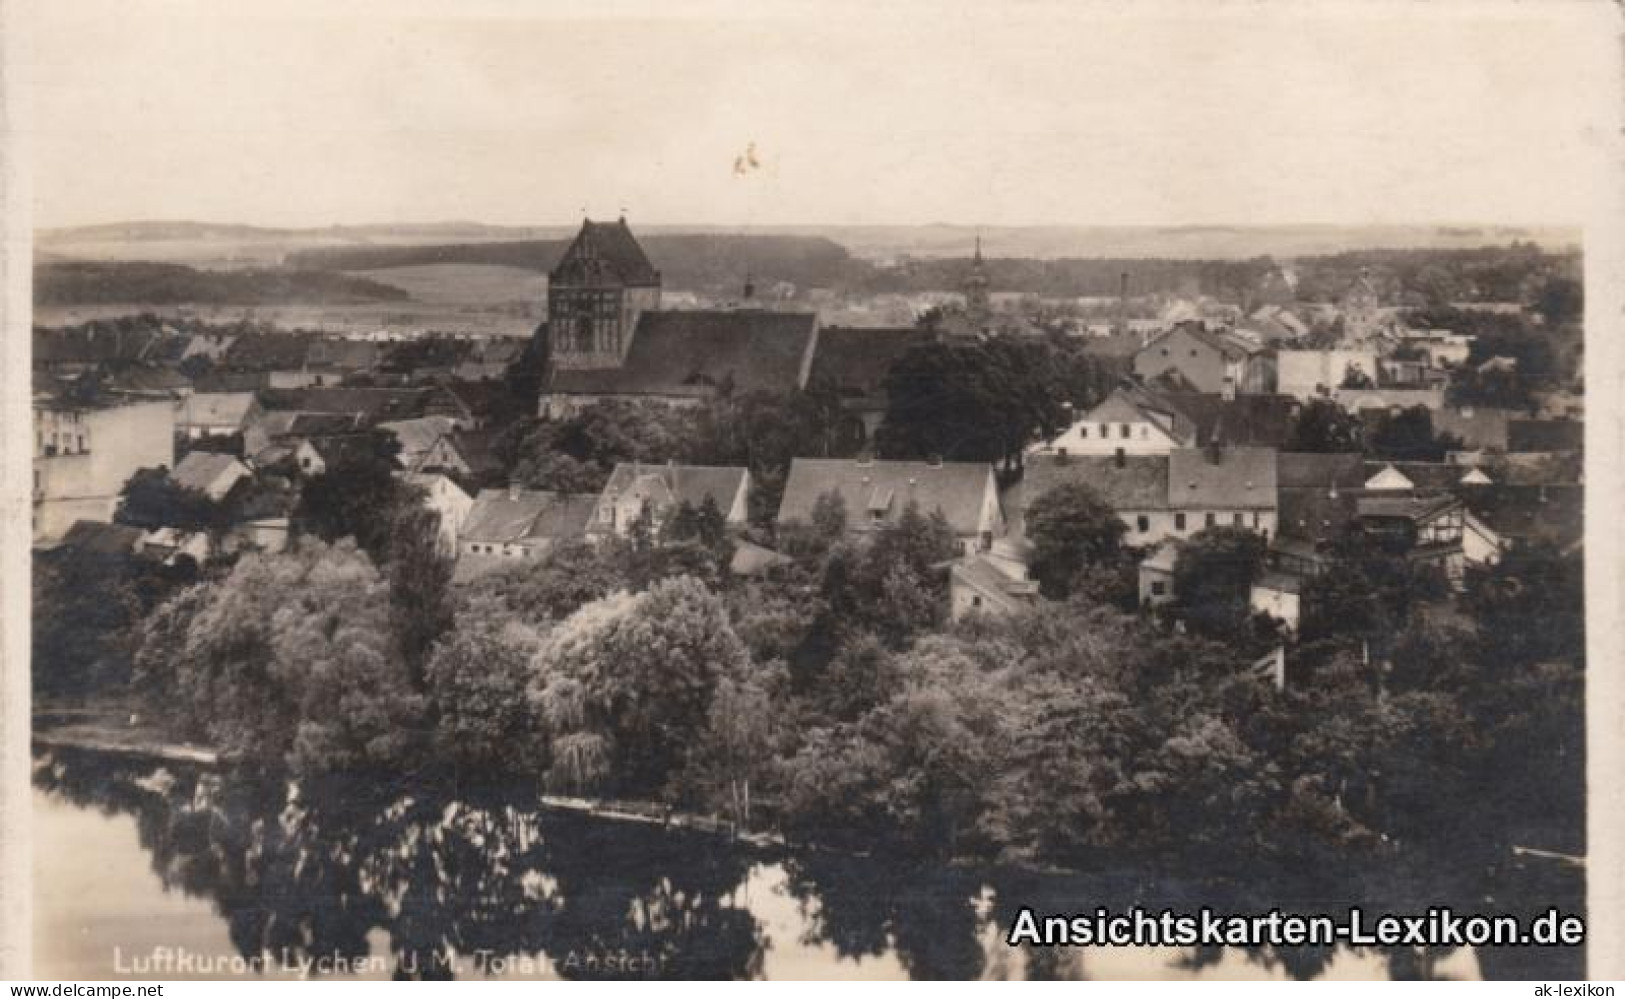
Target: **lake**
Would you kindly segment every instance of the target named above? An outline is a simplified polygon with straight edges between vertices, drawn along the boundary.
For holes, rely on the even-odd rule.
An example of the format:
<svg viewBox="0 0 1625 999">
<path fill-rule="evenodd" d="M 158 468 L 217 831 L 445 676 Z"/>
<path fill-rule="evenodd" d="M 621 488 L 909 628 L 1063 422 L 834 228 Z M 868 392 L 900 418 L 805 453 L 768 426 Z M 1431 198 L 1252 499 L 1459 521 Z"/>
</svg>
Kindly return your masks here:
<svg viewBox="0 0 1625 999">
<path fill-rule="evenodd" d="M 1576 952 L 1387 949 L 1011 948 L 1002 939 L 1018 906 L 1067 913 L 1134 904 L 1182 907 L 1223 904 L 1191 885 L 1134 874 L 1045 875 L 737 846 L 714 837 L 538 809 L 533 792 L 412 792 L 356 780 L 289 785 L 56 752 L 34 760 L 34 974 L 47 978 L 350 977 L 920 979 L 1190 979 L 1579 977 Z"/>
</svg>

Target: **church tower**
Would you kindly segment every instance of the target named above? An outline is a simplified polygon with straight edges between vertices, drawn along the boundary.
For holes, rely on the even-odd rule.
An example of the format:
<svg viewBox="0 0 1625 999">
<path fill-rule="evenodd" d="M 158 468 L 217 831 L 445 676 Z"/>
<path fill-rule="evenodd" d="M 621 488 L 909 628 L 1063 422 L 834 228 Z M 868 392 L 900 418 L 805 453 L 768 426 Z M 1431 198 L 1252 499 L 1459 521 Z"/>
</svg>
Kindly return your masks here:
<svg viewBox="0 0 1625 999">
<path fill-rule="evenodd" d="M 967 318 L 979 328 L 989 320 L 992 313 L 989 295 L 990 282 L 982 252 L 980 235 L 977 235 L 972 265 L 963 285 Z"/>
<path fill-rule="evenodd" d="M 549 276 L 547 309 L 551 364 L 560 369 L 599 369 L 620 367 L 629 348 L 641 311 L 659 308 L 661 279 L 622 217 L 615 223 L 597 223 L 585 219 L 577 235 Z"/>
</svg>

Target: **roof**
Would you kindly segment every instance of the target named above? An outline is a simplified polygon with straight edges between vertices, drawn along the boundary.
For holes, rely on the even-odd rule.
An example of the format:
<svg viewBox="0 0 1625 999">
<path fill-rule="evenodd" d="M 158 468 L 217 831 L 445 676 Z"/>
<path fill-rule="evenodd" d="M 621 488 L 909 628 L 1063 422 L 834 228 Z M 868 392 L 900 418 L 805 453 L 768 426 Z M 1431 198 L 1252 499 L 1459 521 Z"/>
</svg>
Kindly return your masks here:
<svg viewBox="0 0 1625 999">
<path fill-rule="evenodd" d="M 285 332 L 268 333 L 256 332 L 239 337 L 225 352 L 224 361 L 230 367 L 242 369 L 268 370 L 277 369 L 283 370 L 303 368 L 314 340 L 313 336 L 307 333 Z"/>
<path fill-rule="evenodd" d="M 1176 508 L 1256 509 L 1275 508 L 1277 504 L 1277 486 L 1276 453 L 1273 449 L 1249 447 L 1223 447 L 1219 448 L 1181 448 L 1172 450 L 1168 457 L 1169 506 Z"/>
<path fill-rule="evenodd" d="M 196 392 L 176 403 L 177 422 L 183 425 L 242 427 L 256 401 L 253 392 Z"/>
<path fill-rule="evenodd" d="M 824 327 L 819 330 L 809 380 L 826 382 L 845 392 L 866 395 L 877 391 L 894 361 L 912 346 L 931 341 L 932 334 L 914 327 L 862 328 Z"/>
<path fill-rule="evenodd" d="M 1277 481 L 1279 489 L 1298 488 L 1357 488 L 1366 478 L 1363 455 L 1356 453 L 1282 452 L 1277 454 Z"/>
<path fill-rule="evenodd" d="M 112 374 L 108 380 L 107 387 L 115 391 L 132 392 L 175 393 L 190 387 L 191 380 L 173 368 L 140 365 L 125 367 Z"/>
<path fill-rule="evenodd" d="M 602 223 L 584 220 L 580 230 L 550 274 L 550 284 L 652 286 L 660 285 L 660 277 L 622 217 L 618 222 Z"/>
<path fill-rule="evenodd" d="M 375 443 L 372 435 L 364 433 L 352 434 L 308 437 L 305 442 L 315 450 L 325 464 L 330 467 L 336 464 L 343 464 L 374 453 Z"/>
<path fill-rule="evenodd" d="M 742 539 L 736 544 L 730 564 L 730 571 L 736 575 L 747 576 L 756 575 L 775 567 L 792 563 L 792 558 L 757 544 Z"/>
<path fill-rule="evenodd" d="M 1170 539 L 1158 545 L 1140 564 L 1141 569 L 1171 573 L 1175 570 L 1180 554 L 1181 546 L 1175 539 Z"/>
<path fill-rule="evenodd" d="M 454 426 L 453 418 L 443 416 L 428 416 L 419 418 L 378 424 L 378 429 L 390 432 L 400 445 L 400 460 L 407 465 L 428 450 L 442 437 L 451 432 Z"/>
<path fill-rule="evenodd" d="M 1530 485 L 1485 487 L 1463 496 L 1468 509 L 1488 527 L 1504 538 L 1549 541 L 1561 547 L 1583 538 L 1584 486 L 1576 485 Z"/>
<path fill-rule="evenodd" d="M 298 412 L 291 415 L 283 432 L 288 435 L 297 437 L 326 436 L 352 433 L 362 429 L 363 412 Z"/>
<path fill-rule="evenodd" d="M 1263 351 L 1263 347 L 1259 344 L 1231 333 L 1209 331 L 1201 320 L 1182 321 L 1146 344 L 1144 349 L 1149 350 L 1182 333 L 1201 343 L 1231 360 L 1241 360 Z"/>
<path fill-rule="evenodd" d="M 641 314 L 628 352 L 620 368 L 592 370 L 557 370 L 550 379 L 549 391 L 568 394 L 703 396 L 730 385 L 737 394 L 754 391 L 786 392 L 802 386 L 804 364 L 817 336 L 816 314 L 808 312 L 778 312 L 755 309 L 734 310 L 646 311 Z"/>
<path fill-rule="evenodd" d="M 1461 438 L 1466 446 L 1472 448 L 1484 447 L 1502 449 L 1508 445 L 1508 422 L 1518 411 L 1485 407 L 1445 408 L 1432 412 L 1433 427 L 1436 433 L 1447 433 Z"/>
<path fill-rule="evenodd" d="M 596 506 L 597 496 L 593 494 L 573 494 L 534 490 L 485 489 L 479 492 L 458 534 L 459 541 L 507 543 L 548 538 L 576 537 L 583 534 Z"/>
<path fill-rule="evenodd" d="M 436 389 L 425 388 L 308 387 L 296 389 L 261 389 L 258 394 L 265 408 L 272 410 L 291 410 L 309 413 L 360 413 L 368 424 L 392 420 L 414 418 L 422 415 Z"/>
<path fill-rule="evenodd" d="M 96 364 L 106 362 L 143 360 L 158 347 L 164 336 L 161 330 L 153 328 L 125 329 L 122 323 L 106 324 L 92 322 L 80 327 L 61 329 L 34 328 L 32 339 L 32 362 L 39 365 L 62 364 Z"/>
<path fill-rule="evenodd" d="M 1355 518 L 1356 505 L 1365 490 L 1340 487 L 1336 489 L 1312 488 L 1279 489 L 1278 494 L 1277 529 L 1280 538 L 1301 541 L 1312 546 L 1336 539 Z"/>
<path fill-rule="evenodd" d="M 688 465 L 672 463 L 662 465 L 636 462 L 622 462 L 617 464 L 601 494 L 606 497 L 613 497 L 629 490 L 642 490 L 645 495 L 678 504 L 686 502 L 697 509 L 709 497 L 726 516 L 749 472 L 745 467 Z"/>
<path fill-rule="evenodd" d="M 380 349 L 377 343 L 361 340 L 333 339 L 319 339 L 311 344 L 305 359 L 308 366 L 354 371 L 366 370 L 376 366 L 380 358 Z"/>
<path fill-rule="evenodd" d="M 1386 519 L 1397 518 L 1421 522 L 1431 518 L 1460 503 L 1452 496 L 1399 496 L 1365 495 L 1356 500 L 1356 514 L 1362 518 L 1370 517 Z"/>
<path fill-rule="evenodd" d="M 1253 585 L 1257 589 L 1266 589 L 1286 593 L 1300 593 L 1304 583 L 1303 578 L 1296 574 L 1274 569 L 1266 569 Z"/>
<path fill-rule="evenodd" d="M 1238 395 L 1230 400 L 1217 393 L 1179 392 L 1156 393 L 1165 404 L 1182 412 L 1196 428 L 1195 442 L 1205 444 L 1216 440 L 1235 445 L 1253 445 L 1279 448 L 1285 444 L 1291 434 L 1294 416 L 1301 402 L 1291 395 L 1265 394 Z"/>
<path fill-rule="evenodd" d="M 970 535 L 982 530 L 982 509 L 992 477 L 992 466 L 986 463 L 797 458 L 792 461 L 777 517 L 777 523 L 810 522 L 815 504 L 822 495 L 833 492 L 841 495 L 847 510 L 849 527 L 856 529 L 879 520 L 888 524 L 897 521 L 911 500 L 927 516 L 940 511 L 957 535 Z"/>
<path fill-rule="evenodd" d="M 950 567 L 950 575 L 953 582 L 973 589 L 987 601 L 994 605 L 992 609 L 1008 612 L 1025 607 L 1037 593 L 1037 586 L 1034 582 L 1013 579 L 994 564 L 992 560 L 982 554 L 954 562 Z"/>
<path fill-rule="evenodd" d="M 206 493 L 224 473 L 236 468 L 246 474 L 248 470 L 233 455 L 194 450 L 188 453 L 171 471 L 170 478 L 177 486 Z"/>
<path fill-rule="evenodd" d="M 1507 450 L 1513 452 L 1545 452 L 1582 450 L 1584 445 L 1584 422 L 1572 420 L 1509 420 L 1507 427 Z"/>
<path fill-rule="evenodd" d="M 1369 488 L 1379 488 L 1371 484 L 1374 479 L 1387 469 L 1392 469 L 1411 483 L 1411 488 L 1426 491 L 1438 491 L 1449 490 L 1460 484 L 1468 470 L 1461 465 L 1438 462 L 1406 461 L 1387 461 L 1373 460 L 1364 462 L 1365 473 L 1368 477 L 1367 484 Z"/>
<path fill-rule="evenodd" d="M 473 476 L 477 477 L 500 470 L 504 467 L 501 458 L 495 453 L 494 444 L 499 431 L 490 428 L 475 430 L 454 430 L 444 439 L 456 451 Z"/>
<path fill-rule="evenodd" d="M 1024 479 L 1009 492 L 1007 503 L 1012 534 L 1024 534 L 1024 510 L 1041 495 L 1063 484 L 1080 484 L 1088 486 L 1109 506 L 1116 511 L 1159 510 L 1168 508 L 1168 460 L 1161 456 L 1126 456 L 1121 459 L 1095 456 L 1069 457 L 1037 455 L 1026 458 Z"/>
<path fill-rule="evenodd" d="M 60 546 L 73 548 L 83 552 L 107 555 L 131 553 L 144 533 L 142 529 L 125 525 L 78 520 L 70 526 L 61 539 Z"/>
</svg>

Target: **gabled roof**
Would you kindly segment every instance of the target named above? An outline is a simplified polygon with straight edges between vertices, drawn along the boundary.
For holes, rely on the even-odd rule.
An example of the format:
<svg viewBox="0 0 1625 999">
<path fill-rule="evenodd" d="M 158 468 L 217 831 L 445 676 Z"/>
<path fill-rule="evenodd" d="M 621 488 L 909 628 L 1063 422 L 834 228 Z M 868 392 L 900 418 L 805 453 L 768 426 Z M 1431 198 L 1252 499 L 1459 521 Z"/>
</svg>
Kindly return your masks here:
<svg viewBox="0 0 1625 999">
<path fill-rule="evenodd" d="M 1007 613 L 1029 606 L 1037 596 L 1037 585 L 1030 581 L 1013 579 L 997 567 L 991 559 L 984 555 L 979 555 L 953 562 L 950 567 L 950 577 L 954 583 L 972 589 L 983 598 L 986 609 Z"/>
<path fill-rule="evenodd" d="M 312 343 L 306 356 L 306 363 L 311 367 L 350 371 L 361 371 L 373 368 L 379 363 L 381 351 L 378 344 L 369 341 L 340 339 L 319 339 Z"/>
<path fill-rule="evenodd" d="M 1281 489 L 1278 494 L 1277 529 L 1280 539 L 1296 539 L 1312 546 L 1333 540 L 1342 534 L 1355 518 L 1357 503 L 1365 493 L 1363 489 L 1339 489 L 1305 488 Z"/>
<path fill-rule="evenodd" d="M 256 403 L 256 398 L 253 392 L 197 392 L 176 402 L 177 422 L 183 425 L 242 427 Z"/>
<path fill-rule="evenodd" d="M 1364 462 L 1365 472 L 1369 477 L 1365 486 L 1370 489 L 1411 489 L 1436 492 L 1449 490 L 1460 484 L 1466 469 L 1459 465 L 1440 462 L 1406 461 L 1373 461 Z"/>
<path fill-rule="evenodd" d="M 400 445 L 399 459 L 403 466 L 411 468 L 414 461 L 430 449 L 439 439 L 452 431 L 455 422 L 448 416 L 428 416 L 419 418 L 378 424 L 378 430 L 390 432 Z"/>
<path fill-rule="evenodd" d="M 342 435 L 356 432 L 362 428 L 364 414 L 360 412 L 296 412 L 288 420 L 285 432 L 288 436 L 301 437 Z"/>
<path fill-rule="evenodd" d="M 329 468 L 363 458 L 373 453 L 375 443 L 370 435 L 362 433 L 341 435 L 309 437 L 305 441 L 320 457 Z"/>
<path fill-rule="evenodd" d="M 194 450 L 190 452 L 177 464 L 170 474 L 171 481 L 184 488 L 210 493 L 212 487 L 222 475 L 235 468 L 245 476 L 249 471 L 234 455 Z"/>
<path fill-rule="evenodd" d="M 620 368 L 592 370 L 558 370 L 552 375 L 548 391 L 566 394 L 689 396 L 707 396 L 729 385 L 736 394 L 754 391 L 787 392 L 802 386 L 808 355 L 818 333 L 814 313 L 743 310 L 646 311 L 641 314 L 628 352 Z"/>
<path fill-rule="evenodd" d="M 71 525 L 61 539 L 60 546 L 90 553 L 106 555 L 125 554 L 132 552 L 144 533 L 142 529 L 125 525 L 78 520 Z"/>
<path fill-rule="evenodd" d="M 1165 404 L 1182 412 L 1195 428 L 1193 444 L 1205 444 L 1216 441 L 1239 446 L 1247 445 L 1280 448 L 1290 437 L 1295 412 L 1300 403 L 1294 396 L 1273 394 L 1243 394 L 1227 400 L 1219 393 L 1169 392 L 1158 393 Z"/>
<path fill-rule="evenodd" d="M 628 491 L 639 492 L 658 503 L 689 504 L 698 509 L 709 496 L 724 516 L 728 514 L 749 471 L 742 467 L 689 465 L 670 463 L 664 465 L 633 462 L 622 462 L 617 464 L 601 494 L 607 500 Z"/>
<path fill-rule="evenodd" d="M 931 333 L 914 327 L 863 328 L 824 327 L 819 330 L 809 381 L 826 381 L 844 393 L 866 395 L 877 391 L 892 364 L 911 347 L 932 340 Z"/>
<path fill-rule="evenodd" d="M 1356 503 L 1356 514 L 1362 518 L 1405 519 L 1420 523 L 1428 520 L 1460 504 L 1459 500 L 1449 496 L 1386 496 L 1368 495 L 1359 498 Z"/>
<path fill-rule="evenodd" d="M 1356 453 L 1282 452 L 1277 454 L 1277 481 L 1279 489 L 1298 488 L 1358 488 L 1366 478 L 1363 455 Z"/>
<path fill-rule="evenodd" d="M 1240 447 L 1175 448 L 1168 456 L 1168 503 L 1172 508 L 1225 509 L 1268 509 L 1277 506 L 1277 486 L 1276 451 L 1268 448 Z"/>
<path fill-rule="evenodd" d="M 742 538 L 736 544 L 730 563 L 730 573 L 742 576 L 754 576 L 780 566 L 792 564 L 794 560 L 788 556 L 751 542 Z"/>
<path fill-rule="evenodd" d="M 1081 484 L 1089 487 L 1109 506 L 1119 513 L 1168 509 L 1168 460 L 1161 456 L 1126 456 L 1121 459 L 1091 456 L 1073 457 L 1034 455 L 1025 460 L 1025 473 L 1022 481 L 1006 492 L 1005 501 L 1011 534 L 1019 536 L 1025 535 L 1025 510 L 1043 494 L 1063 484 Z"/>
<path fill-rule="evenodd" d="M 1229 333 L 1211 331 L 1199 320 L 1181 322 L 1144 345 L 1144 350 L 1149 351 L 1159 347 L 1166 341 L 1183 334 L 1219 353 L 1229 360 L 1242 360 L 1265 350 L 1262 346 L 1245 338 Z"/>
<path fill-rule="evenodd" d="M 1152 391 L 1135 382 L 1126 381 L 1114 389 L 1107 397 L 1080 418 L 1080 422 L 1087 423 L 1104 422 L 1109 423 L 1143 419 L 1157 426 L 1174 439 L 1182 443 L 1193 443 L 1197 440 L 1198 426 L 1182 408 L 1173 404 L 1168 394 Z"/>
<path fill-rule="evenodd" d="M 459 541 L 506 543 L 579 536 L 583 534 L 596 506 L 597 496 L 593 494 L 573 494 L 534 490 L 485 489 L 478 494 L 458 534 Z"/>
<path fill-rule="evenodd" d="M 297 389 L 261 389 L 258 396 L 267 410 L 290 410 L 311 413 L 363 414 L 364 421 L 370 425 L 384 421 L 414 418 L 422 415 L 436 389 L 422 388 L 309 387 Z"/>
<path fill-rule="evenodd" d="M 290 370 L 303 368 L 315 338 L 309 334 L 292 332 L 256 332 L 239 337 L 225 352 L 224 363 L 232 368 L 256 370 Z"/>
<path fill-rule="evenodd" d="M 580 230 L 550 274 L 550 284 L 617 285 L 639 287 L 659 286 L 660 277 L 622 217 L 618 222 L 602 223 L 584 220 Z"/>
<path fill-rule="evenodd" d="M 191 380 L 173 368 L 136 365 L 124 367 L 114 372 L 107 380 L 106 387 L 116 392 L 160 394 L 167 393 L 177 393 L 191 386 Z"/>
<path fill-rule="evenodd" d="M 846 508 L 849 528 L 859 529 L 875 523 L 870 511 L 876 508 L 881 522 L 892 523 L 899 518 L 911 500 L 926 517 L 940 510 L 957 535 L 972 535 L 982 529 L 982 509 L 992 477 L 992 467 L 985 463 L 796 458 L 792 462 L 777 517 L 777 523 L 810 522 L 818 497 L 831 492 L 841 495 Z"/>
</svg>

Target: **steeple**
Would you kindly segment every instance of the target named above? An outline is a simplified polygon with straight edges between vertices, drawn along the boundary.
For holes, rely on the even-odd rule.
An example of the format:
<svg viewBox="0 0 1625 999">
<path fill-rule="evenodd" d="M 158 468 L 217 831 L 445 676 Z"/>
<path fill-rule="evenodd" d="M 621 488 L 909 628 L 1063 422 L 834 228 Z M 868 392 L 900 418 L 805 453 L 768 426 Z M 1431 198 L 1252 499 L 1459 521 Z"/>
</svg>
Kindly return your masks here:
<svg viewBox="0 0 1625 999">
<path fill-rule="evenodd" d="M 966 315 L 979 328 L 991 317 L 991 308 L 989 298 L 989 280 L 982 251 L 981 239 L 979 232 L 975 239 L 975 248 L 971 268 L 963 286 Z"/>
</svg>

